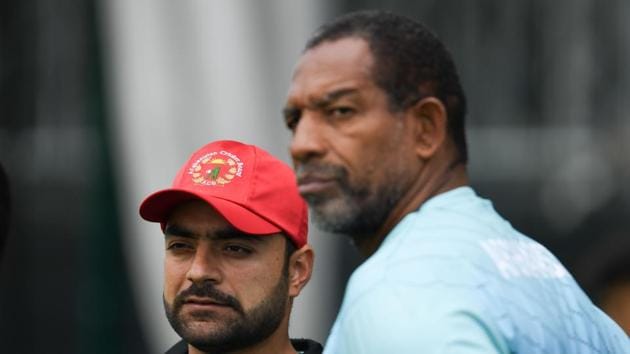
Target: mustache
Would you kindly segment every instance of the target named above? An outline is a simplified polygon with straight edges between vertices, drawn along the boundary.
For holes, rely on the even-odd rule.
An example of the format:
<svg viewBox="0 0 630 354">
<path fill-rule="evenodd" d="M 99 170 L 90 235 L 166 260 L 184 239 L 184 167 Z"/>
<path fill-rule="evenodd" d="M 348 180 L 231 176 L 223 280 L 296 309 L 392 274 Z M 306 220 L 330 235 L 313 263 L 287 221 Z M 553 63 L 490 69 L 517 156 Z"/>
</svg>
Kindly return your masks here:
<svg viewBox="0 0 630 354">
<path fill-rule="evenodd" d="M 214 302 L 234 308 L 237 312 L 244 313 L 243 309 L 239 301 L 234 297 L 219 290 L 210 282 L 203 282 L 202 284 L 194 283 L 188 288 L 177 295 L 173 302 L 173 309 L 179 309 L 188 301 L 190 297 L 204 298 Z"/>
<path fill-rule="evenodd" d="M 343 180 L 347 179 L 348 172 L 345 168 L 341 166 L 318 162 L 302 162 L 295 165 L 295 175 L 296 173 L 298 183 L 305 180 L 314 178 L 321 179 L 332 179 Z"/>
</svg>

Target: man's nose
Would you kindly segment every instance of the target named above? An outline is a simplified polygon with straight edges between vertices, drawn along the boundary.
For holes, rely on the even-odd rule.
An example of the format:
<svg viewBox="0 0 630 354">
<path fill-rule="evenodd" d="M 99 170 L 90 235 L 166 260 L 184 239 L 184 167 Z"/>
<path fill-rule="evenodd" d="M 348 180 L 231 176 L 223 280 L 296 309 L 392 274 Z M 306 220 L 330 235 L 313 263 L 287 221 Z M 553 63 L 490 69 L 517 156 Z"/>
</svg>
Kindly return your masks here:
<svg viewBox="0 0 630 354">
<path fill-rule="evenodd" d="M 289 150 L 294 162 L 294 163 L 307 161 L 311 158 L 325 155 L 325 127 L 320 118 L 315 113 L 305 110 L 302 115 L 293 132 L 293 135 L 290 143 Z"/>
<path fill-rule="evenodd" d="M 219 283 L 223 280 L 223 276 L 220 265 L 220 261 L 211 252 L 208 247 L 202 247 L 197 247 L 193 260 L 187 274 L 187 279 L 194 283 L 200 283 L 208 281 L 215 283 Z"/>
</svg>

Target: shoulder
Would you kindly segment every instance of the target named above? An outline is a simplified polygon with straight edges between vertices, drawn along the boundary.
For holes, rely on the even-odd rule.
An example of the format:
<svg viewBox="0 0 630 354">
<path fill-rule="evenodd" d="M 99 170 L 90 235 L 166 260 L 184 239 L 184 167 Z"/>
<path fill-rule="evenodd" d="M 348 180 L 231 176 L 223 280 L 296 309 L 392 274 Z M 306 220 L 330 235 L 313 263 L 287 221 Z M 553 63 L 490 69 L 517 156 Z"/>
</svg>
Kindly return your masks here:
<svg viewBox="0 0 630 354">
<path fill-rule="evenodd" d="M 474 348 L 486 353 L 503 353 L 506 345 L 494 323 L 486 315 L 480 302 L 473 300 L 465 300 L 467 295 L 474 295 L 473 292 L 462 293 L 457 289 L 446 290 L 442 287 L 427 291 L 418 292 L 416 288 L 407 284 L 393 284 L 386 283 L 356 299 L 354 304 L 341 311 L 327 345 L 331 346 L 329 353 L 351 353 L 418 352 L 462 352 Z"/>
<path fill-rule="evenodd" d="M 388 245 L 393 249 L 385 248 L 357 269 L 349 282 L 343 304 L 330 340 L 333 349 L 328 353 L 360 352 L 365 353 L 400 352 L 417 352 L 419 348 L 427 352 L 465 352 L 473 347 L 485 353 L 504 353 L 507 346 L 498 323 L 493 316 L 491 295 L 497 292 L 500 275 L 492 261 L 475 241 L 457 242 L 435 238 L 420 238 L 414 241 Z"/>
<path fill-rule="evenodd" d="M 437 210 L 430 214 L 418 212 L 408 215 L 388 236 L 376 253 L 357 268 L 351 277 L 346 293 L 346 299 L 351 300 L 361 296 L 384 284 L 393 284 L 410 288 L 416 287 L 418 292 L 425 292 L 433 287 L 443 288 L 445 287 L 458 288 L 465 292 L 468 287 L 477 288 L 498 277 L 497 267 L 483 246 L 486 239 L 491 238 L 500 233 L 481 223 L 463 222 L 456 220 L 457 215 Z"/>
<path fill-rule="evenodd" d="M 489 353 L 502 351 L 505 345 L 495 320 L 491 316 L 492 294 L 499 292 L 496 288 L 500 283 L 501 274 L 483 246 L 483 241 L 512 231 L 500 217 L 494 215 L 485 202 L 464 190 L 463 208 L 459 203 L 454 208 L 448 199 L 444 199 L 407 216 L 391 233 L 376 253 L 354 272 L 349 282 L 343 304 L 335 326 L 339 343 L 353 345 L 376 347 L 387 344 L 406 352 L 411 350 L 410 345 L 419 343 L 439 350 L 464 343 L 487 348 Z"/>
</svg>

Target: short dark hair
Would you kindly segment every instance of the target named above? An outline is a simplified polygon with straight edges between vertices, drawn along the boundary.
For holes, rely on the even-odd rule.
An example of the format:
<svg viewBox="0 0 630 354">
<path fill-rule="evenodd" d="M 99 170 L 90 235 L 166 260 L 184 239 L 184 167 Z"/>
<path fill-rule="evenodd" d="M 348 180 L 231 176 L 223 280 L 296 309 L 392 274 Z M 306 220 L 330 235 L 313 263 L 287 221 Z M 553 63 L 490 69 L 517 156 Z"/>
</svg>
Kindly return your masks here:
<svg viewBox="0 0 630 354">
<path fill-rule="evenodd" d="M 449 52 L 440 40 L 430 30 L 420 23 L 409 18 L 380 10 L 366 10 L 346 14 L 322 26 L 307 42 L 305 51 L 315 47 L 322 43 L 349 37 L 359 37 L 367 42 L 374 58 L 374 67 L 372 73 L 375 82 L 388 96 L 391 111 L 399 111 L 407 108 L 421 99 L 430 96 L 438 98 L 446 107 L 448 118 L 448 131 L 457 148 L 460 162 L 467 163 L 468 157 L 464 126 L 466 111 L 466 100 L 455 65 Z"/>
<path fill-rule="evenodd" d="M 1 164 L 0 165 L 0 260 L 2 256 L 6 238 L 8 234 L 9 225 L 10 207 L 10 199 L 8 182 L 8 178 Z"/>
</svg>

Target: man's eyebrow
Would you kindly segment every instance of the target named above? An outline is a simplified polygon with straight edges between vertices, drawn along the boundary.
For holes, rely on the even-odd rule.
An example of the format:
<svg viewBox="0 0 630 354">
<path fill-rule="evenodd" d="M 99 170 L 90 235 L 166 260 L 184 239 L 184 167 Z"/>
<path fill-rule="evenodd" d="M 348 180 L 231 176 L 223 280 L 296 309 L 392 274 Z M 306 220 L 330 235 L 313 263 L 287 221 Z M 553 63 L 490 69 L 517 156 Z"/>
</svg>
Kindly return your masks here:
<svg viewBox="0 0 630 354">
<path fill-rule="evenodd" d="M 312 100 L 311 105 L 315 107 L 320 109 L 329 105 L 334 101 L 339 99 L 344 96 L 353 95 L 357 94 L 358 90 L 354 88 L 343 88 L 326 93 L 323 97 Z"/>
<path fill-rule="evenodd" d="M 197 236 L 190 230 L 180 226 L 176 224 L 170 224 L 165 227 L 164 231 L 164 235 L 167 236 L 173 236 L 189 238 L 197 238 Z"/>
<path fill-rule="evenodd" d="M 216 239 L 238 239 L 250 241 L 261 242 L 263 238 L 258 235 L 249 234 L 241 231 L 234 228 L 229 227 L 214 231 L 209 237 Z"/>
<path fill-rule="evenodd" d="M 262 238 L 258 235 L 249 234 L 236 229 L 232 227 L 227 227 L 214 230 L 204 236 L 210 239 L 224 240 L 231 239 L 238 239 L 259 242 L 263 242 Z M 166 237 L 171 236 L 196 239 L 200 237 L 192 231 L 176 224 L 171 224 L 166 226 L 164 233 Z"/>
<path fill-rule="evenodd" d="M 357 94 L 358 90 L 354 88 L 343 88 L 341 89 L 335 90 L 327 93 L 320 98 L 315 98 L 311 99 L 308 105 L 313 108 L 320 109 L 324 108 L 331 104 L 334 101 L 344 96 L 353 95 Z M 292 117 L 299 114 L 301 110 L 299 107 L 288 104 L 283 110 L 283 116 L 286 118 Z"/>
</svg>

